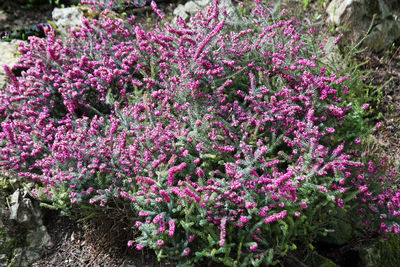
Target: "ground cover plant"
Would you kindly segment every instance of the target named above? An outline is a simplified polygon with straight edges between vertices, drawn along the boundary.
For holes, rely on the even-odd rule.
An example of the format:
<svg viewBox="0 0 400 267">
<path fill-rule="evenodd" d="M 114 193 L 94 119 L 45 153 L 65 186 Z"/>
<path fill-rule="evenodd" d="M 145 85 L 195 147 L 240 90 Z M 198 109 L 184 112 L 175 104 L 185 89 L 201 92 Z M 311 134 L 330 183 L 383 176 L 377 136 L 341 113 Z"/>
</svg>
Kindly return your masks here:
<svg viewBox="0 0 400 267">
<path fill-rule="evenodd" d="M 205 13 L 198 13 L 189 23 L 180 19 L 174 24 L 165 22 L 147 33 L 132 18 L 125 20 L 115 17 L 107 8 L 112 8 L 112 2 L 102 7 L 103 11 L 98 20 L 84 20 L 84 27 L 72 31 L 70 40 L 64 43 L 56 39 L 52 28 L 47 28 L 47 39 L 31 38 L 29 43 L 21 45 L 22 58 L 12 71 L 5 65 L 11 83 L 0 94 L 0 167 L 5 174 L 37 181 L 37 188 L 33 193 L 66 212 L 74 210 L 82 212 L 82 216 L 95 216 L 97 211 L 121 206 L 131 214 L 132 235 L 126 245 L 154 249 L 160 259 L 166 257 L 186 266 L 208 259 L 231 266 L 239 266 L 276 264 L 284 257 L 294 261 L 304 261 L 296 251 L 307 255 L 316 240 L 330 232 L 334 222 L 345 219 L 357 229 L 373 229 L 382 234 L 399 232 L 400 193 L 395 180 L 397 173 L 387 168 L 384 160 L 372 161 L 369 155 L 356 152 L 362 139 L 380 126 L 366 127 L 368 105 L 347 99 L 357 78 L 326 62 L 325 41 L 317 36 L 314 29 L 301 33 L 296 30 L 296 20 L 285 17 L 285 11 L 270 10 L 258 1 L 242 3 L 230 17 L 216 0 Z M 164 16 L 152 2 L 153 11 Z M 355 215 L 343 218 L 343 211 Z"/>
</svg>

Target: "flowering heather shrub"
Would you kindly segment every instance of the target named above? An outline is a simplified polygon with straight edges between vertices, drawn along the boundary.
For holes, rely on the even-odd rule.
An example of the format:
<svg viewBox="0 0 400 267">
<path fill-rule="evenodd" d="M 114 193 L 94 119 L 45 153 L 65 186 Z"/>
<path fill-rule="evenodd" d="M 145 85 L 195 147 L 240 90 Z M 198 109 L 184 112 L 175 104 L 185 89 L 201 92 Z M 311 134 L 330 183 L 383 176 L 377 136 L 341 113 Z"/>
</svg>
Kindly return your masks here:
<svg viewBox="0 0 400 267">
<path fill-rule="evenodd" d="M 50 30 L 46 39 L 31 38 L 29 44 L 22 44 L 20 50 L 23 54 L 17 68 L 24 70 L 18 78 L 5 66 L 11 81 L 6 90 L 0 92 L 1 140 L 0 165 L 3 172 L 37 181 L 41 187 L 36 193 L 58 203 L 68 199 L 72 206 L 87 205 L 110 207 L 117 201 L 129 203 L 139 219 L 131 225 L 142 234 L 127 244 L 138 249 L 149 247 L 155 249 L 159 258 L 168 257 L 187 265 L 207 258 L 229 265 L 246 265 L 272 264 L 299 246 L 303 248 L 314 242 L 318 235 L 326 234 L 325 228 L 340 208 L 357 212 L 361 215 L 355 221 L 368 220 L 368 225 L 382 232 L 399 232 L 400 192 L 393 181 L 396 172 L 382 173 L 372 162 L 364 164 L 362 158 L 345 152 L 345 142 L 336 138 L 342 122 L 351 123 L 364 110 L 350 107 L 346 101 L 348 76 L 325 67 L 320 61 L 325 52 L 311 33 L 297 33 L 294 19 L 282 20 L 273 16 L 260 4 L 256 3 L 252 13 L 241 17 L 239 21 L 218 21 L 220 10 L 217 1 L 205 12 L 197 14 L 189 24 L 179 19 L 174 26 L 166 23 L 149 32 L 144 31 L 131 19 L 124 21 L 108 17 L 108 9 L 103 12 L 99 20 L 83 21 L 85 27 L 72 31 L 70 41 L 63 43 Z M 154 10 L 162 15 L 153 3 Z"/>
</svg>

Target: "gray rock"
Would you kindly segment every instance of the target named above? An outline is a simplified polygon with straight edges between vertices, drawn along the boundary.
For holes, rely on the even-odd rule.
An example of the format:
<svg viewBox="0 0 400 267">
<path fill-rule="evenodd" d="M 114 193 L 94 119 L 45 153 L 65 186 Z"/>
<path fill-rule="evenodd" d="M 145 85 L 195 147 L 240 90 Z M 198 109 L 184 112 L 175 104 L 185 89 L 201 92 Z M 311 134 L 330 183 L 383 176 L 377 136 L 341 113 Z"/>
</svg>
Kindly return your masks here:
<svg viewBox="0 0 400 267">
<path fill-rule="evenodd" d="M 198 6 L 202 7 L 205 7 L 210 4 L 210 0 L 196 0 L 194 1 Z M 212 4 L 212 1 L 211 2 Z"/>
<path fill-rule="evenodd" d="M 15 221 L 16 221 L 19 223 L 23 223 L 30 222 L 31 220 L 31 212 L 28 208 L 27 210 L 23 205 L 20 205 L 20 203 L 15 203 L 17 204 L 12 205 L 10 209 L 10 220 Z M 29 206 L 29 202 L 24 204 L 28 204 Z"/>
<path fill-rule="evenodd" d="M 36 249 L 43 249 L 41 248 L 47 249 L 51 248 L 54 245 L 49 234 L 48 235 L 47 229 L 43 224 L 27 234 L 26 241 L 30 248 L 35 250 Z"/>
<path fill-rule="evenodd" d="M 200 6 L 193 1 L 191 1 L 187 2 L 184 6 L 186 11 L 191 14 L 194 14 L 201 10 L 201 6 Z"/>
<path fill-rule="evenodd" d="M 33 220 L 34 218 L 35 213 L 36 213 L 32 204 L 32 201 L 28 198 L 24 198 L 20 200 L 16 198 L 17 202 L 16 203 L 14 198 L 14 202 L 10 208 L 10 215 L 9 219 L 13 221 L 15 221 L 26 226 L 27 227 L 34 227 L 36 224 L 35 220 Z M 15 194 L 14 192 L 13 197 Z"/>
<path fill-rule="evenodd" d="M 54 246 L 50 236 L 47 231 L 46 227 L 43 225 L 42 212 L 39 203 L 29 197 L 28 188 L 19 188 L 10 197 L 9 203 L 10 208 L 5 207 L 0 209 L 0 229 L 2 234 L 0 237 L 0 254 L 6 255 L 4 261 L 8 261 L 11 257 L 11 261 L 7 263 L 13 266 L 20 266 L 22 267 L 29 266 L 40 257 L 41 251 L 49 249 Z M 3 250 L 2 244 L 11 244 L 12 247 L 8 246 Z M 0 267 L 2 263 L 0 259 Z"/>
<path fill-rule="evenodd" d="M 370 33 L 363 42 L 363 45 L 368 48 L 378 51 L 384 48 L 400 37 L 400 22 L 399 18 L 400 14 L 400 6 L 391 0 L 332 0 L 326 10 L 328 14 L 328 21 L 338 26 L 344 26 L 349 28 L 349 32 L 345 33 L 344 40 L 348 42 L 358 43 L 365 35 L 369 29 L 374 15 L 375 15 L 374 23 Z"/>
<path fill-rule="evenodd" d="M 6 226 L 8 225 L 4 223 L 9 218 L 10 214 L 9 210 L 5 208 L 0 208 L 0 227 L 2 228 Z"/>
<path fill-rule="evenodd" d="M 214 1 L 212 0 L 195 0 L 187 2 L 185 5 L 179 4 L 178 6 L 173 12 L 173 13 L 176 17 L 180 17 L 185 20 L 189 18 L 191 16 L 195 15 L 197 12 L 205 10 L 209 5 L 214 3 Z M 235 15 L 235 9 L 233 5 L 231 0 L 221 0 L 219 6 L 221 10 L 225 8 L 227 12 L 228 17 L 224 17 L 224 16 L 221 11 L 221 13 L 219 17 L 219 20 L 225 20 L 229 19 L 233 19 Z"/>
<path fill-rule="evenodd" d="M 173 13 L 176 17 L 180 17 L 185 20 L 189 17 L 189 12 L 185 7 L 184 5 L 180 4 L 174 9 Z"/>
<path fill-rule="evenodd" d="M 54 23 L 57 27 L 57 31 L 61 34 L 61 37 L 67 37 L 68 35 L 68 31 L 79 26 L 83 26 L 82 21 L 83 14 L 82 10 L 78 7 L 70 7 L 66 8 L 55 8 L 52 13 L 52 19 Z"/>
<path fill-rule="evenodd" d="M 5 254 L 0 254 L 0 267 L 6 267 L 8 266 L 7 259 L 7 255 Z"/>
<path fill-rule="evenodd" d="M 18 189 L 11 195 L 10 202 L 11 206 L 12 205 L 16 204 L 20 202 L 19 200 L 20 198 L 21 191 L 22 190 Z"/>
<path fill-rule="evenodd" d="M 10 214 L 9 219 L 17 222 L 26 226 L 27 227 L 32 228 L 42 224 L 41 211 L 38 205 L 34 206 L 30 198 L 27 197 L 28 193 L 27 189 L 17 189 L 12 195 L 10 201 Z"/>
<path fill-rule="evenodd" d="M 8 79 L 6 75 L 3 67 L 4 65 L 8 65 L 10 69 L 11 67 L 17 63 L 19 58 L 18 45 L 19 42 L 15 41 L 11 41 L 13 42 L 0 42 L 0 90 L 6 86 Z"/>
<path fill-rule="evenodd" d="M 11 266 L 25 267 L 29 267 L 35 261 L 40 258 L 40 253 L 37 251 L 31 250 L 24 248 L 16 248 L 14 251 L 14 255 L 11 261 L 14 264 Z"/>
<path fill-rule="evenodd" d="M 136 267 L 136 266 L 133 261 L 128 260 L 124 260 L 124 262 L 119 266 L 122 267 Z"/>
</svg>

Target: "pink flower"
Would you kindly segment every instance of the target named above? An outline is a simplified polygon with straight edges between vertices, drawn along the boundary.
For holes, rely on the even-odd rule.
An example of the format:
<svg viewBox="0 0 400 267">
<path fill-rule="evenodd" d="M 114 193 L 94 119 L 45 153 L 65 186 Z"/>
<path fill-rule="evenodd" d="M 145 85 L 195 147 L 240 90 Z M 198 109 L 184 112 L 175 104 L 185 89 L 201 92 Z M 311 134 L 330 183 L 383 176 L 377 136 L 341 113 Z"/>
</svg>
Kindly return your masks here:
<svg viewBox="0 0 400 267">
<path fill-rule="evenodd" d="M 163 219 L 164 215 L 163 214 L 160 214 L 156 215 L 153 219 L 153 223 L 158 224 L 161 219 Z"/>
<path fill-rule="evenodd" d="M 188 196 L 194 199 L 197 203 L 201 201 L 201 197 L 200 197 L 189 188 L 187 187 L 183 189 L 183 192 Z"/>
<path fill-rule="evenodd" d="M 185 251 L 184 249 L 183 254 L 187 256 L 188 254 L 189 256 L 190 250 L 191 252 L 190 248 L 185 248 Z"/>
<path fill-rule="evenodd" d="M 316 188 L 322 192 L 327 193 L 328 192 L 326 188 L 327 187 L 321 186 L 320 186 Z"/>
<path fill-rule="evenodd" d="M 197 168 L 195 171 L 195 174 L 199 177 L 204 177 L 204 172 L 201 168 Z"/>
<path fill-rule="evenodd" d="M 334 133 L 335 131 L 335 129 L 331 127 L 329 128 L 328 128 L 325 130 L 329 133 Z"/>
<path fill-rule="evenodd" d="M 302 209 L 307 209 L 308 207 L 306 202 L 302 202 L 300 203 L 299 204 Z"/>
<path fill-rule="evenodd" d="M 164 244 L 164 240 L 157 240 L 157 245 L 159 246 L 163 246 Z"/>
<path fill-rule="evenodd" d="M 162 11 L 158 9 L 156 4 L 155 1 L 151 1 L 151 6 L 154 12 L 163 20 L 164 20 L 165 16 L 162 12 Z"/>
<path fill-rule="evenodd" d="M 344 95 L 348 95 L 348 87 L 346 86 L 341 87 L 343 88 L 343 93 Z"/>
<path fill-rule="evenodd" d="M 270 216 L 265 219 L 264 222 L 267 224 L 274 222 L 280 219 L 282 219 L 286 217 L 287 213 L 286 211 L 281 211 L 283 212 L 280 212 L 276 214 Z"/>
<path fill-rule="evenodd" d="M 344 205 L 344 200 L 340 198 L 338 198 L 337 201 L 337 205 L 341 208 L 343 209 L 344 208 L 343 203 Z"/>
<path fill-rule="evenodd" d="M 170 198 L 167 192 L 163 190 L 159 190 L 161 191 L 159 192 L 160 194 L 163 198 L 166 203 L 170 203 Z"/>
<path fill-rule="evenodd" d="M 343 36 L 343 34 L 339 34 L 333 43 L 335 45 L 338 43 Z"/>
<path fill-rule="evenodd" d="M 221 220 L 220 229 L 220 239 L 219 243 L 220 247 L 223 247 L 225 243 L 226 231 L 226 227 L 227 217 L 223 217 Z"/>
<path fill-rule="evenodd" d="M 180 165 L 171 167 L 168 171 L 168 186 L 173 186 L 175 175 L 177 173 L 183 170 L 187 165 L 185 162 L 182 162 Z"/>
<path fill-rule="evenodd" d="M 142 250 L 143 248 L 142 244 L 141 243 L 137 243 L 139 244 L 136 244 L 136 249 L 138 250 Z"/>
<path fill-rule="evenodd" d="M 240 222 L 245 223 L 247 223 L 249 220 L 247 216 L 240 216 Z"/>
<path fill-rule="evenodd" d="M 138 215 L 142 217 L 146 217 L 150 215 L 148 212 L 144 212 L 142 209 L 141 212 L 140 210 Z"/>
<path fill-rule="evenodd" d="M 251 252 L 255 251 L 258 247 L 258 245 L 259 244 L 255 243 L 254 244 L 249 247 L 249 248 Z"/>
<path fill-rule="evenodd" d="M 169 228 L 168 235 L 171 237 L 173 237 L 175 230 L 175 221 L 173 220 L 171 220 L 167 223 L 169 224 Z"/>
</svg>

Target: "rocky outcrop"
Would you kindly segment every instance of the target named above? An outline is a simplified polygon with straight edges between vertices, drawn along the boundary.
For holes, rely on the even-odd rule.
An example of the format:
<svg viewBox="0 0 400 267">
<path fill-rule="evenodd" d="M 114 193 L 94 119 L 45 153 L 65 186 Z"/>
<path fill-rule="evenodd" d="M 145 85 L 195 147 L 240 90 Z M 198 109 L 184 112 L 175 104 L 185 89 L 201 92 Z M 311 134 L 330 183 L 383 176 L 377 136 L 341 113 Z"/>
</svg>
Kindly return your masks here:
<svg viewBox="0 0 400 267">
<path fill-rule="evenodd" d="M 43 223 L 43 216 L 39 203 L 31 199 L 28 193 L 28 189 L 17 189 L 11 196 L 8 201 L 8 205 L 0 207 L 0 266 L 11 264 L 16 267 L 22 267 L 29 266 L 41 256 L 42 251 L 50 248 L 54 245 Z"/>
<path fill-rule="evenodd" d="M 65 38 L 69 36 L 69 30 L 79 27 L 83 26 L 82 17 L 90 18 L 94 18 L 98 17 L 98 13 L 87 6 L 74 6 L 76 7 L 60 8 L 55 8 L 52 13 L 53 24 L 57 27 L 57 31 L 60 35 L 61 38 Z"/>
<path fill-rule="evenodd" d="M 206 9 L 208 5 L 212 4 L 215 1 L 211 0 L 194 0 L 192 1 L 188 1 L 185 5 L 179 4 L 175 10 L 174 9 L 173 13 L 176 17 L 180 17 L 185 20 L 194 15 L 198 12 Z M 228 15 L 228 17 L 232 19 L 235 15 L 235 11 L 231 0 L 221 0 L 219 6 L 221 9 L 225 9 Z M 221 13 L 219 19 L 223 21 L 224 17 Z"/>
<path fill-rule="evenodd" d="M 7 77 L 3 67 L 5 65 L 9 66 L 10 70 L 18 61 L 19 56 L 18 47 L 18 42 L 20 41 L 13 41 L 11 42 L 0 42 L 0 90 L 4 88 L 5 87 L 8 80 L 8 77 Z"/>
<path fill-rule="evenodd" d="M 70 29 L 78 27 L 83 25 L 82 22 L 83 13 L 80 9 L 79 7 L 69 7 L 67 8 L 55 8 L 52 13 L 52 17 L 54 25 L 57 27 L 57 31 L 61 34 L 62 38 L 68 36 L 68 32 Z"/>
<path fill-rule="evenodd" d="M 348 28 L 348 30 L 345 34 L 343 40 L 347 42 L 358 43 L 367 33 L 369 29 L 370 31 L 368 35 L 363 42 L 363 46 L 377 51 L 381 50 L 390 45 L 396 40 L 400 38 L 400 3 L 394 0 L 332 0 L 327 8 L 328 18 L 329 22 L 334 24 L 343 28 Z"/>
</svg>

